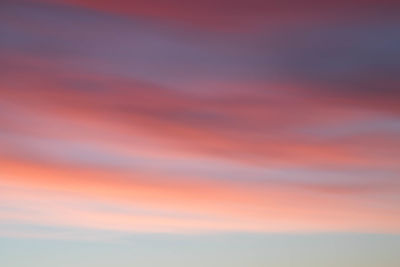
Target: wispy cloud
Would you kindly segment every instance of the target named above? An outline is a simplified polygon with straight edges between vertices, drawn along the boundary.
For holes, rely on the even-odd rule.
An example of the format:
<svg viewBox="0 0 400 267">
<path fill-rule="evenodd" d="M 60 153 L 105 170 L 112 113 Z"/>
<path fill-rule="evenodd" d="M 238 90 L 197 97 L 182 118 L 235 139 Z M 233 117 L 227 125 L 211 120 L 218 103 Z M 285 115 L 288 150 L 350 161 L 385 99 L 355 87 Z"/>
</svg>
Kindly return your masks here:
<svg viewBox="0 0 400 267">
<path fill-rule="evenodd" d="M 396 72 L 400 65 L 399 51 L 400 40 L 395 33 L 400 23 L 391 10 L 399 4 L 394 1 L 382 6 L 378 1 L 341 1 L 304 7 L 252 0 L 245 4 L 241 1 L 205 1 L 196 3 L 180 1 L 5 1 L 0 12 L 0 169 L 0 219 L 8 225 L 16 225 L 9 232 L 32 235 L 23 225 L 33 225 L 85 231 L 123 232 L 170 232 L 187 233 L 237 231 L 269 232 L 280 231 L 343 231 L 398 232 L 400 228 L 399 205 L 400 124 L 398 102 L 400 81 Z M 46 238 L 55 232 L 43 232 Z"/>
</svg>

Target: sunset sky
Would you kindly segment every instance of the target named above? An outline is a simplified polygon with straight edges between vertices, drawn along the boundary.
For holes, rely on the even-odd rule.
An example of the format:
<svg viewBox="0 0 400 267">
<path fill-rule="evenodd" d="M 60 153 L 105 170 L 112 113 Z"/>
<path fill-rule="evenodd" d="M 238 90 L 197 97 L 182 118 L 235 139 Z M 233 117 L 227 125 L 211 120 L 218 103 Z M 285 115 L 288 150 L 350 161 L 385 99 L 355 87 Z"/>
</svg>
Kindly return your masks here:
<svg viewBox="0 0 400 267">
<path fill-rule="evenodd" d="M 0 0 L 0 267 L 180 266 L 309 267 L 400 267 L 400 92 L 400 1 L 381 0 L 293 1 L 247 0 Z"/>
</svg>

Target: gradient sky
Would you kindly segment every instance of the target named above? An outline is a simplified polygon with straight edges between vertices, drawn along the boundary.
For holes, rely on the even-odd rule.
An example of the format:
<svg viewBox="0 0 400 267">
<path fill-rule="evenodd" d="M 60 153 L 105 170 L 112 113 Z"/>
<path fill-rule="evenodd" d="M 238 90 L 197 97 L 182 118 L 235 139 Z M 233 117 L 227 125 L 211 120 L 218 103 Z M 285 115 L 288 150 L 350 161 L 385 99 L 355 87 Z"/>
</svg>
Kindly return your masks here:
<svg viewBox="0 0 400 267">
<path fill-rule="evenodd" d="M 188 0 L 0 0 L 0 266 L 10 267 L 41 266 L 213 266 L 400 267 L 400 140 L 400 2 L 371 0 L 324 1 L 216 0 L 193 1 Z"/>
</svg>

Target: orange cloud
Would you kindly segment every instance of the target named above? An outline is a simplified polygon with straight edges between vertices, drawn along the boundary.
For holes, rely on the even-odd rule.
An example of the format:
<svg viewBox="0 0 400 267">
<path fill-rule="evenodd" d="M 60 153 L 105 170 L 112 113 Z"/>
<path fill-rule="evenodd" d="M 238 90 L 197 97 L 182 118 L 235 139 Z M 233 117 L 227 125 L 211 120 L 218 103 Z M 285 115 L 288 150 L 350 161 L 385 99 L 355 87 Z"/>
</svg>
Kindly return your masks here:
<svg viewBox="0 0 400 267">
<path fill-rule="evenodd" d="M 191 180 L 183 180 L 165 177 L 153 177 L 138 173 L 111 172 L 99 169 L 88 169 L 39 164 L 32 162 L 2 160 L 0 165 L 2 176 L 2 203 L 7 204 L 14 208 L 33 209 L 33 213 L 27 212 L 12 212 L 2 211 L 0 215 L 6 221 L 26 222 L 48 225 L 58 225 L 124 231 L 172 231 L 176 232 L 227 231 L 280 231 L 357 230 L 398 232 L 399 218 L 395 210 L 390 211 L 366 205 L 357 198 L 325 194 L 325 190 L 311 192 L 303 188 L 274 185 L 262 186 L 237 184 L 230 182 Z M 128 214 L 124 208 L 140 207 L 151 212 L 153 210 L 165 212 L 158 215 Z M 100 210 L 92 206 L 84 207 L 87 201 L 95 203 L 100 207 L 105 204 L 111 205 L 116 209 Z M 77 203 L 72 205 L 67 202 Z"/>
</svg>

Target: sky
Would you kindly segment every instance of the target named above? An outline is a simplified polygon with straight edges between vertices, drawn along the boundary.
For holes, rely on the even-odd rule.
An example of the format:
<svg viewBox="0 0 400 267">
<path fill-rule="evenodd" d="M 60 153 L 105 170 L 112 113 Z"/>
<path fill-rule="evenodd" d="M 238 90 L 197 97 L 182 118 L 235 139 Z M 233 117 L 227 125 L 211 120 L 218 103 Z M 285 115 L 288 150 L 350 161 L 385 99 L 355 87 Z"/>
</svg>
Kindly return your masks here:
<svg viewBox="0 0 400 267">
<path fill-rule="evenodd" d="M 0 265 L 6 267 L 49 266 L 204 266 L 395 267 L 400 265 L 400 51 L 400 2 L 371 0 L 302 1 L 244 0 L 113 0 L 1 0 L 0 5 Z"/>
</svg>

